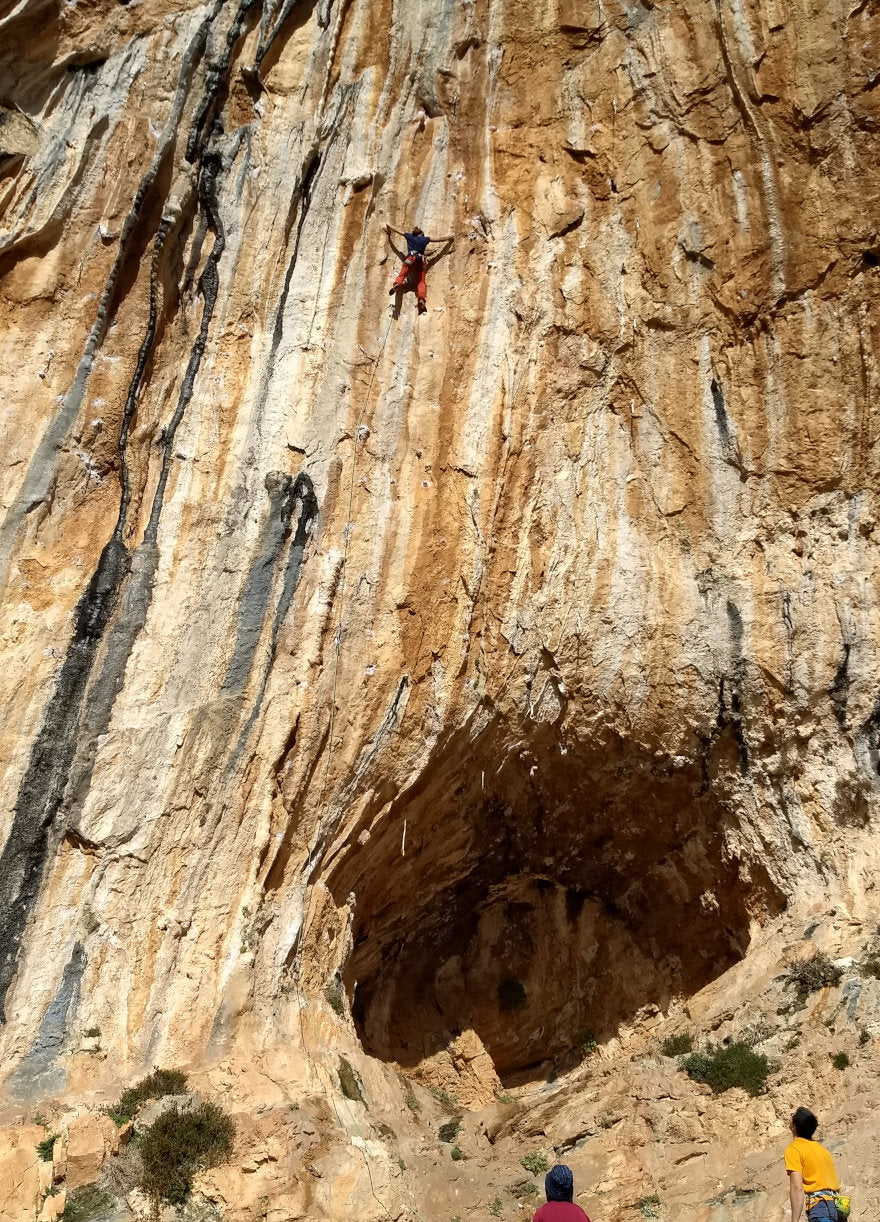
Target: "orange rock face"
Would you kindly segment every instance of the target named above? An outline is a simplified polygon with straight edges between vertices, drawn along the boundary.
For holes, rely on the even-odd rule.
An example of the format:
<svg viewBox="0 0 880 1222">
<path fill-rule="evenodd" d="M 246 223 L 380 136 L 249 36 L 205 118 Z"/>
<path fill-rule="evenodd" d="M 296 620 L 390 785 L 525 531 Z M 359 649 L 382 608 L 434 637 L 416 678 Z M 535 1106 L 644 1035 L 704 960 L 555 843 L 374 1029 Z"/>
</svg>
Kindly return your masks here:
<svg viewBox="0 0 880 1222">
<path fill-rule="evenodd" d="M 67 4 L 52 17 L 27 0 L 0 17 L 4 88 L 0 118 L 0 467 L 3 690 L 0 898 L 0 1072 L 10 1101 L 107 1086 L 144 1068 L 277 1049 L 302 1068 L 339 1040 L 443 1084 L 458 1073 L 474 1102 L 538 1065 L 693 994 L 745 955 L 760 923 L 821 891 L 861 912 L 871 886 L 880 743 L 877 577 L 877 239 L 880 21 L 872 6 L 791 6 L 753 0 L 361 3 Z M 384 225 L 456 237 L 429 266 L 427 315 L 408 292 L 389 298 L 402 244 Z"/>
<path fill-rule="evenodd" d="M 42 1127 L 34 1125 L 20 1128 L 13 1132 L 4 1131 L 0 1136 L 0 1217 L 5 1222 L 31 1222 L 40 1196 L 40 1160 L 35 1146 L 47 1135 Z"/>
<path fill-rule="evenodd" d="M 66 1155 L 66 1187 L 71 1191 L 97 1181 L 102 1167 L 109 1156 L 118 1152 L 119 1140 L 114 1121 L 106 1116 L 85 1115 L 78 1117 L 70 1123 L 67 1134 Z"/>
</svg>

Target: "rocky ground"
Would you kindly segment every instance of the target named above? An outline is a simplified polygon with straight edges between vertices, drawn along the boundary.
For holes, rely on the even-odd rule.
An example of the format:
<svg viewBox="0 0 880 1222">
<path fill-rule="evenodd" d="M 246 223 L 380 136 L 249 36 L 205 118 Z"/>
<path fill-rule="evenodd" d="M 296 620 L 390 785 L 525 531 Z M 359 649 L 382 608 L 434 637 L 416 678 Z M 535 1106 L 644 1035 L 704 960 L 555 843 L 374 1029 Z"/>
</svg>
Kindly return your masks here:
<svg viewBox="0 0 880 1222">
<path fill-rule="evenodd" d="M 574 1050 L 576 1066 L 548 1063 L 526 1083 L 500 1088 L 493 1102 L 467 1109 L 455 1105 L 453 1070 L 473 1090 L 474 1060 L 451 1051 L 408 1075 L 343 1047 L 352 1029 L 347 1015 L 311 1012 L 303 1018 L 306 1056 L 233 1058 L 191 1071 L 190 1091 L 220 1103 L 234 1118 L 237 1130 L 233 1160 L 200 1175 L 188 1205 L 163 1212 L 165 1219 L 221 1216 L 231 1222 L 406 1217 L 437 1221 L 525 1218 L 541 1198 L 541 1159 L 566 1161 L 575 1172 L 577 1198 L 595 1222 L 686 1217 L 705 1222 L 742 1218 L 782 1219 L 787 1205 L 782 1158 L 789 1114 L 802 1101 L 813 1106 L 860 1219 L 880 1205 L 880 1177 L 874 1156 L 880 1088 L 877 1072 L 880 1031 L 880 937 L 873 923 L 856 920 L 840 905 L 830 912 L 817 905 L 813 911 L 782 919 L 759 935 L 746 960 L 669 1013 L 645 1013 L 607 1045 Z M 6 1116 L 0 1146 L 0 1220 L 9 1222 L 54 1218 L 65 1203 L 77 1220 L 147 1216 L 149 1204 L 132 1186 L 130 1135 L 101 1112 L 109 1101 L 85 1095 L 77 1101 L 47 1100 L 34 1115 Z M 687 1034 L 699 1046 L 742 1040 L 770 1059 L 772 1073 L 756 1098 L 737 1088 L 717 1095 L 682 1071 L 681 1058 L 662 1054 L 669 1037 Z M 789 965 L 809 961 L 818 950 L 832 959 L 841 979 L 799 997 Z M 135 1139 L 167 1105 L 167 1100 L 145 1106 L 134 1121 Z M 36 1147 L 51 1133 L 58 1133 L 53 1162 L 41 1161 Z"/>
</svg>

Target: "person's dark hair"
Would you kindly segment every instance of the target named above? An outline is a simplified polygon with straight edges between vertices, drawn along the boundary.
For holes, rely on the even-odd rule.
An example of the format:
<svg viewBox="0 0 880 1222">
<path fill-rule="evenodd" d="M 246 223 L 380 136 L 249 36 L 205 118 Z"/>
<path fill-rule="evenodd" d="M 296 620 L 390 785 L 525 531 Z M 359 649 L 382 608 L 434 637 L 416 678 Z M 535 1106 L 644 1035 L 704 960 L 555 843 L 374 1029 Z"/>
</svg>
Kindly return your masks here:
<svg viewBox="0 0 880 1222">
<path fill-rule="evenodd" d="M 411 232 L 415 235 L 424 236 L 424 232 L 419 226 L 414 226 Z"/>
<path fill-rule="evenodd" d="M 792 1116 L 792 1122 L 799 1137 L 811 1140 L 818 1126 L 818 1121 L 816 1117 L 808 1108 L 801 1106 L 796 1110 Z"/>
</svg>

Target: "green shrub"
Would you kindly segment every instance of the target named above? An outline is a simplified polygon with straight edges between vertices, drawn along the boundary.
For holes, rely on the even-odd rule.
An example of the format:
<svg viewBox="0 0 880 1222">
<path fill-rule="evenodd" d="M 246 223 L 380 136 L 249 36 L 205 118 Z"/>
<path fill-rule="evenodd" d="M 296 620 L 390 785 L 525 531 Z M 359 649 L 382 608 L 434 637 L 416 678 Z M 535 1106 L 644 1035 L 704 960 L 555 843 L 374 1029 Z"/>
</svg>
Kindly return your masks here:
<svg viewBox="0 0 880 1222">
<path fill-rule="evenodd" d="M 497 1218 L 501 1216 L 503 1205 L 500 1197 L 496 1196 L 493 1201 L 489 1204 L 488 1209 L 490 1215 Z"/>
<path fill-rule="evenodd" d="M 462 1150 L 456 1145 L 452 1147 L 451 1153 L 451 1157 L 453 1161 L 461 1161 L 464 1157 Z"/>
<path fill-rule="evenodd" d="M 404 1101 L 407 1107 L 414 1113 L 415 1113 L 421 1110 L 421 1103 L 415 1095 L 414 1093 L 409 1093 L 404 1096 Z"/>
<path fill-rule="evenodd" d="M 753 1048 L 771 1038 L 774 1033 L 774 1029 L 762 1016 L 742 1028 L 738 1035 L 739 1041 Z"/>
<path fill-rule="evenodd" d="M 508 1092 L 501 1091 L 496 1094 L 496 1099 L 500 1104 L 509 1105 L 516 1104 L 518 1099 Z"/>
<path fill-rule="evenodd" d="M 880 955 L 876 951 L 872 951 L 864 957 L 858 965 L 860 975 L 864 977 L 870 977 L 880 979 Z"/>
<path fill-rule="evenodd" d="M 703 1053 L 693 1052 L 682 1063 L 683 1070 L 694 1080 L 709 1085 L 714 1093 L 718 1094 L 735 1087 L 740 1087 L 753 1097 L 761 1092 L 772 1069 L 767 1057 L 754 1051 L 742 1042 L 734 1042 L 728 1045 L 709 1049 Z"/>
<path fill-rule="evenodd" d="M 108 1109 L 108 1113 L 116 1123 L 120 1127 L 133 1118 L 138 1109 L 144 1102 L 170 1095 L 180 1095 L 186 1092 L 187 1074 L 177 1070 L 156 1069 L 139 1083 L 125 1091 L 117 1103 Z"/>
<path fill-rule="evenodd" d="M 737 1207 L 753 1202 L 755 1197 L 764 1191 L 762 1188 L 739 1186 L 734 1185 L 720 1191 L 712 1197 L 705 1201 L 706 1206 L 715 1207 L 727 1204 Z"/>
<path fill-rule="evenodd" d="M 816 951 L 811 959 L 790 964 L 784 982 L 785 987 L 793 987 L 798 1004 L 803 1005 L 810 994 L 822 988 L 839 984 L 843 974 L 842 969 L 835 966 L 824 952 Z"/>
<path fill-rule="evenodd" d="M 105 1215 L 116 1206 L 116 1201 L 106 1190 L 96 1185 L 89 1185 L 75 1190 L 68 1195 L 63 1216 L 63 1222 L 90 1222 L 97 1217 Z"/>
<path fill-rule="evenodd" d="M 173 1107 L 158 1118 L 145 1132 L 141 1141 L 141 1155 L 143 1166 L 141 1186 L 146 1195 L 155 1203 L 162 1201 L 175 1205 L 184 1203 L 189 1195 L 193 1174 L 227 1160 L 232 1152 L 234 1129 L 232 1119 L 213 1103 L 205 1103 L 192 1111 L 182 1112 Z"/>
<path fill-rule="evenodd" d="M 616 1121 L 614 1115 L 609 1112 L 604 1112 L 599 1118 L 598 1123 L 600 1128 L 604 1130 L 608 1130 L 613 1127 Z"/>
<path fill-rule="evenodd" d="M 724 1204 L 731 1194 L 733 1190 L 729 1189 L 723 1189 L 705 1201 L 705 1205 L 714 1208 Z"/>
<path fill-rule="evenodd" d="M 549 1167 L 549 1162 L 547 1157 L 544 1153 L 536 1151 L 528 1154 L 520 1159 L 520 1163 L 526 1171 L 533 1175 L 537 1175 L 545 1173 Z"/>
<path fill-rule="evenodd" d="M 663 1043 L 661 1047 L 661 1051 L 664 1056 L 673 1058 L 681 1055 L 685 1055 L 692 1052 L 694 1047 L 693 1039 L 691 1035 L 685 1033 L 681 1033 L 667 1038 Z"/>
<path fill-rule="evenodd" d="M 445 1123 L 440 1126 L 438 1132 L 439 1140 L 446 1143 L 453 1143 L 459 1132 L 461 1127 L 461 1121 L 456 1119 Z"/>
<path fill-rule="evenodd" d="M 538 1186 L 530 1180 L 515 1185 L 509 1189 L 512 1195 L 517 1199 L 519 1199 L 537 1196 L 539 1192 Z"/>
<path fill-rule="evenodd" d="M 498 995 L 499 1007 L 502 1012 L 510 1012 L 525 1008 L 528 1003 L 527 993 L 525 987 L 519 980 L 512 978 L 506 978 L 498 984 Z"/>
<path fill-rule="evenodd" d="M 429 1088 L 429 1094 L 439 1102 L 450 1108 L 454 1108 L 458 1107 L 458 1102 L 454 1095 L 437 1086 L 433 1086 Z"/>
<path fill-rule="evenodd" d="M 859 1035 L 859 1046 L 865 1046 L 870 1042 L 871 1036 L 867 1029 L 861 1028 Z"/>
<path fill-rule="evenodd" d="M 405 1161 L 402 1157 L 398 1157 L 398 1165 L 401 1172 L 406 1172 L 406 1165 Z"/>
<path fill-rule="evenodd" d="M 658 1194 L 651 1194 L 640 1199 L 637 1203 L 635 1207 L 643 1218 L 648 1219 L 652 1219 L 658 1217 L 658 1208 L 660 1205 L 660 1198 Z"/>
<path fill-rule="evenodd" d="M 845 1052 L 839 1052 L 831 1056 L 832 1064 L 835 1069 L 842 1071 L 849 1067 L 850 1063 L 850 1059 Z"/>
<path fill-rule="evenodd" d="M 58 1136 L 57 1134 L 50 1134 L 37 1144 L 36 1148 L 38 1156 L 42 1161 L 51 1161 L 53 1157 L 54 1144 Z"/>
<path fill-rule="evenodd" d="M 344 1012 L 343 995 L 342 985 L 338 979 L 333 979 L 326 987 L 324 991 L 325 999 L 331 1008 L 337 1015 L 342 1016 Z"/>
<path fill-rule="evenodd" d="M 598 1049 L 598 1041 L 594 1031 L 590 1028 L 582 1030 L 571 1050 L 571 1054 L 575 1062 L 579 1064 L 593 1054 Z"/>
<path fill-rule="evenodd" d="M 352 1101 L 365 1104 L 365 1100 L 357 1077 L 353 1068 L 350 1063 L 345 1057 L 338 1056 L 338 1073 L 341 1091 L 344 1097 Z"/>
</svg>

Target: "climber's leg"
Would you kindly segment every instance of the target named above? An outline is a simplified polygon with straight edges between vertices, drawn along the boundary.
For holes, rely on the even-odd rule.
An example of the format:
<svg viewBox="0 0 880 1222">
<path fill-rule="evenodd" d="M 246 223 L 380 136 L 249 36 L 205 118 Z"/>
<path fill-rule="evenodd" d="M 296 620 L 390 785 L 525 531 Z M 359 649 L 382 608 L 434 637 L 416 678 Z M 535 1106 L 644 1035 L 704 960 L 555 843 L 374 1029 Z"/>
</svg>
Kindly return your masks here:
<svg viewBox="0 0 880 1222">
<path fill-rule="evenodd" d="M 389 291 L 389 296 L 405 287 L 405 283 L 413 268 L 413 264 L 414 256 L 407 256 L 394 283 Z"/>
<path fill-rule="evenodd" d="M 423 313 L 427 311 L 426 296 L 426 261 L 422 257 L 418 271 L 418 279 L 416 289 L 418 300 L 418 305 L 419 313 Z"/>
</svg>

